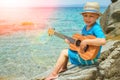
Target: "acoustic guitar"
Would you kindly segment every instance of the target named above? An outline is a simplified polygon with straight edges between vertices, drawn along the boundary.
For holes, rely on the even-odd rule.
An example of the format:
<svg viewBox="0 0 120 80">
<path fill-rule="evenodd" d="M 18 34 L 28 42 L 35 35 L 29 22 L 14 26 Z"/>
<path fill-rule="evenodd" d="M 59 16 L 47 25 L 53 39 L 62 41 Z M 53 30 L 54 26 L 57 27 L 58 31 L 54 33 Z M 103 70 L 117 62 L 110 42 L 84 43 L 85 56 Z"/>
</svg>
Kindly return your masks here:
<svg viewBox="0 0 120 80">
<path fill-rule="evenodd" d="M 77 51 L 79 55 L 80 55 L 82 59 L 87 60 L 91 60 L 95 58 L 100 48 L 100 46 L 87 45 L 85 49 L 84 48 L 84 52 L 80 50 L 80 45 L 81 41 L 85 40 L 86 39 L 95 39 L 96 37 L 92 35 L 84 36 L 80 34 L 77 33 L 75 34 L 71 37 L 67 36 L 57 32 L 53 29 L 51 28 L 52 29 L 48 29 L 48 34 L 51 35 L 49 36 L 54 35 L 60 38 L 69 40 L 70 44 L 69 45 L 70 49 L 74 51 Z"/>
</svg>

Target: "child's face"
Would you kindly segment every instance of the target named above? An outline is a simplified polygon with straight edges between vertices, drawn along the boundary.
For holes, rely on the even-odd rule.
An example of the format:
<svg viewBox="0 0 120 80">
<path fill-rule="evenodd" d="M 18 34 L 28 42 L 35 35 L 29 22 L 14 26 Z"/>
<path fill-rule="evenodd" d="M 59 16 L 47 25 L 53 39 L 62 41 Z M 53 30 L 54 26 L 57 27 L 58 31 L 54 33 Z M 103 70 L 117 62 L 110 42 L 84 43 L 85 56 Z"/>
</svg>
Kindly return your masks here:
<svg viewBox="0 0 120 80">
<path fill-rule="evenodd" d="M 85 21 L 86 25 L 91 27 L 96 21 L 98 19 L 99 15 L 95 13 L 90 13 L 87 12 L 82 14 L 83 15 L 84 23 Z"/>
</svg>

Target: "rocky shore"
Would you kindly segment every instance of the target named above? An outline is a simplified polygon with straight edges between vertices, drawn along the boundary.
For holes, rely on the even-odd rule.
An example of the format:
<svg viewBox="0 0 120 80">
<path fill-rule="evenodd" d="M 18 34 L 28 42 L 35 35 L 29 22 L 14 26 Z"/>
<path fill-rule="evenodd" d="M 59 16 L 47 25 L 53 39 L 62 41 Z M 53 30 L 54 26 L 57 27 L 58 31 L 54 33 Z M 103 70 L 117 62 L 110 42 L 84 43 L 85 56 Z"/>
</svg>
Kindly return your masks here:
<svg viewBox="0 0 120 80">
<path fill-rule="evenodd" d="M 103 47 L 102 53 L 100 59 L 99 58 L 99 63 L 95 65 L 91 66 L 83 66 L 75 67 L 74 65 L 74 68 L 69 68 L 69 70 L 59 75 L 61 76 L 57 79 L 60 80 L 120 80 L 120 66 L 119 68 L 120 62 L 120 41 L 108 41 L 106 45 L 104 46 Z M 72 64 L 71 67 L 73 67 Z"/>
<path fill-rule="evenodd" d="M 120 66 L 119 68 L 120 62 L 120 42 L 119 40 L 113 41 L 114 40 L 109 40 L 105 46 L 104 44 L 102 51 L 101 56 L 97 64 L 90 66 L 78 66 L 70 65 L 68 66 L 68 70 L 60 74 L 57 80 L 120 80 Z M 39 80 L 45 80 L 43 79 L 41 78 L 45 76 L 48 75 L 51 70 L 50 70 L 48 71 L 34 78 L 36 78 L 36 79 L 32 79 L 32 80 L 36 80 L 37 79 L 37 77 L 42 79 Z"/>
</svg>

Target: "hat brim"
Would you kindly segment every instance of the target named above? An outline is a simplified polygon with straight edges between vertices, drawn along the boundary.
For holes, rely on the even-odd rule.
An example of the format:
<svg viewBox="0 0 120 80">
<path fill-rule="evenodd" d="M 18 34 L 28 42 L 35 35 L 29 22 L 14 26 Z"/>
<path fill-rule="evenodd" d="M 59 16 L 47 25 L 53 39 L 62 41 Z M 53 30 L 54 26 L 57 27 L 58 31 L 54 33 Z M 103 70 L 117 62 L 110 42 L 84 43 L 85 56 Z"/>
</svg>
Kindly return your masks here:
<svg viewBox="0 0 120 80">
<path fill-rule="evenodd" d="M 83 11 L 85 12 L 81 12 L 81 14 L 88 13 L 95 13 L 99 15 L 100 16 L 103 14 L 99 12 L 89 11 Z"/>
</svg>

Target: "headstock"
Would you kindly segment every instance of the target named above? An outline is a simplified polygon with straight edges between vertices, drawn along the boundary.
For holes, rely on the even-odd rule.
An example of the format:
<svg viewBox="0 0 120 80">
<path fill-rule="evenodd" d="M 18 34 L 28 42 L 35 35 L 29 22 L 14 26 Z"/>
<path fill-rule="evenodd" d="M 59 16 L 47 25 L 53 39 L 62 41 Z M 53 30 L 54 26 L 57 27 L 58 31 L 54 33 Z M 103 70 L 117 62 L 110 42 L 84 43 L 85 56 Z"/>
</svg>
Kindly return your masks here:
<svg viewBox="0 0 120 80">
<path fill-rule="evenodd" d="M 48 31 L 48 35 L 50 36 L 54 35 L 55 29 L 51 28 L 49 28 Z"/>
</svg>

